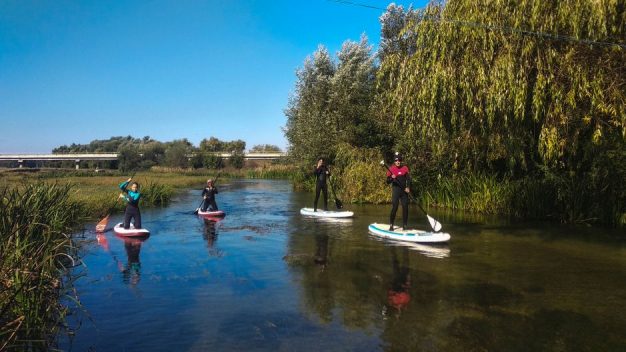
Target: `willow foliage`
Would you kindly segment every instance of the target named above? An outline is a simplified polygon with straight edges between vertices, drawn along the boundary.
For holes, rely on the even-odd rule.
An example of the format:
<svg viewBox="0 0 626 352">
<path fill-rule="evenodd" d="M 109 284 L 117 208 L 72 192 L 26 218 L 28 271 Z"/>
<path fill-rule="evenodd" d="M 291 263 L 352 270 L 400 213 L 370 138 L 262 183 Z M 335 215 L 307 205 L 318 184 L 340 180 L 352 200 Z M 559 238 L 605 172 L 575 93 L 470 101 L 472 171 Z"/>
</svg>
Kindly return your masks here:
<svg viewBox="0 0 626 352">
<path fill-rule="evenodd" d="M 378 74 L 378 101 L 381 107 L 380 120 L 390 119 L 398 135 L 403 135 L 403 146 L 422 170 L 436 168 L 444 174 L 467 173 L 485 173 L 518 178 L 540 172 L 586 183 L 584 189 L 575 190 L 597 198 L 582 201 L 573 213 L 603 211 L 601 203 L 609 198 L 613 214 L 623 211 L 625 172 L 618 165 L 626 163 L 625 141 L 626 129 L 626 7 L 624 0 L 570 0 L 555 2 L 532 0 L 511 1 L 452 0 L 442 4 L 432 4 L 422 11 L 413 12 L 399 36 L 412 40 L 410 50 L 386 52 Z M 606 45 L 607 41 L 621 45 Z"/>
</svg>

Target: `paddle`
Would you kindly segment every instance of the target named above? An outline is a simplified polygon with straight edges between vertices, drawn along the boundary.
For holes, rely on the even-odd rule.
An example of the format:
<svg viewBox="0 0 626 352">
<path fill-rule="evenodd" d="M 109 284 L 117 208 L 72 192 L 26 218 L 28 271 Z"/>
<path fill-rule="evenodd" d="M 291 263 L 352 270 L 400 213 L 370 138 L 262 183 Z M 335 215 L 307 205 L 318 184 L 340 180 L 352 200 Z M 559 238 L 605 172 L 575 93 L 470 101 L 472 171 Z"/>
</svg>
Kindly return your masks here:
<svg viewBox="0 0 626 352">
<path fill-rule="evenodd" d="M 192 214 L 197 215 L 202 206 L 205 201 L 205 199 L 203 199 L 199 205 Z M 222 169 L 220 169 L 220 170 L 213 181 L 214 186 L 217 180 L 221 174 L 222 173 Z M 221 166 L 221 159 L 218 165 L 218 166 L 218 168 L 220 164 Z"/>
<path fill-rule="evenodd" d="M 95 228 L 97 233 L 98 232 L 104 232 L 107 225 L 110 217 L 110 213 L 117 203 L 120 197 L 116 197 L 115 202 L 108 208 L 106 216 L 98 222 Z M 136 172 L 132 174 L 131 179 L 135 176 Z"/>
<path fill-rule="evenodd" d="M 342 209 L 343 207 L 342 201 L 337 198 L 334 188 L 333 183 L 333 182 L 330 181 L 330 175 L 329 177 L 329 183 L 331 187 L 331 191 L 335 200 L 335 204 L 337 209 Z"/>
<path fill-rule="evenodd" d="M 409 199 L 415 203 L 416 203 L 419 208 L 426 216 L 431 227 L 435 232 L 439 232 L 442 228 L 442 226 L 440 222 L 439 222 L 428 214 L 426 212 L 420 204 L 412 195 L 410 192 L 407 192 Z M 391 173 L 391 171 L 387 165 L 385 163 L 383 159 L 380 163 L 383 166 Z M 399 182 L 395 179 L 393 179 L 393 182 L 400 186 Z"/>
</svg>

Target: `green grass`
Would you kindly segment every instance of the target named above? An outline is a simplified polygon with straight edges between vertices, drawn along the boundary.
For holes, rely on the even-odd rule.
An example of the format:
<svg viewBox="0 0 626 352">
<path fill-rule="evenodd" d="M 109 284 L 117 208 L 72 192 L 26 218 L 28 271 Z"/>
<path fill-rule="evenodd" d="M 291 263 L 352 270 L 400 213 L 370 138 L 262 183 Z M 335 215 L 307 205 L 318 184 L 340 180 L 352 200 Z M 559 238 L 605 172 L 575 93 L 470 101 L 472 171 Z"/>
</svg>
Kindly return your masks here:
<svg viewBox="0 0 626 352">
<path fill-rule="evenodd" d="M 1 239 L 0 244 L 0 350 L 46 350 L 50 347 L 59 327 L 63 325 L 67 309 L 59 303 L 60 297 L 70 294 L 70 281 L 62 279 L 76 262 L 76 251 L 69 235 L 73 226 L 83 221 L 84 210 L 78 202 L 71 200 L 71 185 L 37 183 L 20 187 L 1 189 L 0 226 Z"/>
</svg>

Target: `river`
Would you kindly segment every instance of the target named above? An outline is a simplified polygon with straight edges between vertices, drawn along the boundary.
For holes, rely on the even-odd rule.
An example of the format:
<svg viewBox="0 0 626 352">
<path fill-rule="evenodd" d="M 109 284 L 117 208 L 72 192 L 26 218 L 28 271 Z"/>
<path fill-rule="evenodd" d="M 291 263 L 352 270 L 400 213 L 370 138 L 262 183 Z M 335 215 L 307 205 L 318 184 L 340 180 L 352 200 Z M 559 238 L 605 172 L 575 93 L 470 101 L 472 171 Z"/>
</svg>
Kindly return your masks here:
<svg viewBox="0 0 626 352">
<path fill-rule="evenodd" d="M 432 212 L 453 239 L 445 246 L 422 246 L 383 242 L 368 234 L 367 224 L 387 221 L 389 206 L 345 206 L 356 213 L 352 220 L 328 221 L 301 217 L 299 208 L 312 206 L 312 193 L 293 192 L 289 182 L 268 180 L 231 180 L 219 185 L 218 206 L 228 214 L 219 222 L 208 221 L 192 214 L 200 199 L 200 190 L 190 190 L 177 196 L 168 207 L 142 210 L 143 224 L 152 234 L 145 240 L 124 240 L 111 232 L 98 236 L 87 230 L 81 237 L 84 266 L 76 269 L 76 289 L 83 309 L 72 313 L 68 322 L 76 331 L 60 337 L 59 348 L 72 351 L 499 351 L 626 351 L 626 239 L 620 231 L 554 225 L 487 221 Z M 410 224 L 426 229 L 425 218 L 414 205 L 410 211 Z"/>
</svg>

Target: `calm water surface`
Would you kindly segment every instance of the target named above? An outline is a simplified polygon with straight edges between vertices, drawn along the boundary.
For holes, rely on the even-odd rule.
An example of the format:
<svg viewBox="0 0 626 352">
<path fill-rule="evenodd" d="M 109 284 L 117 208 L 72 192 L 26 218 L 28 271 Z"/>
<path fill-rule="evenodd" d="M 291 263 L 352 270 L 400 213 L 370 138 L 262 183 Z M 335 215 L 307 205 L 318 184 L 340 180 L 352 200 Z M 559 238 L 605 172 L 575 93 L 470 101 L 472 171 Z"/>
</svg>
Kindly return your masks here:
<svg viewBox="0 0 626 352">
<path fill-rule="evenodd" d="M 235 180 L 219 185 L 218 204 L 228 215 L 219 222 L 206 221 L 192 214 L 200 199 L 200 190 L 191 190 L 181 195 L 167 208 L 142 211 L 144 225 L 153 233 L 144 241 L 126 241 L 110 232 L 98 237 L 86 231 L 83 276 L 76 285 L 85 312 L 72 315 L 72 324 L 79 327 L 72 338 L 62 338 L 60 348 L 73 351 L 503 351 L 626 351 L 626 246 L 623 233 L 573 228 L 474 222 L 433 213 L 453 238 L 447 246 L 405 246 L 380 241 L 366 233 L 369 222 L 387 222 L 388 206 L 346 206 L 357 213 L 353 220 L 331 221 L 301 218 L 299 209 L 312 203 L 312 194 L 293 192 L 287 181 Z M 423 228 L 424 218 L 412 207 L 410 223 Z"/>
</svg>

